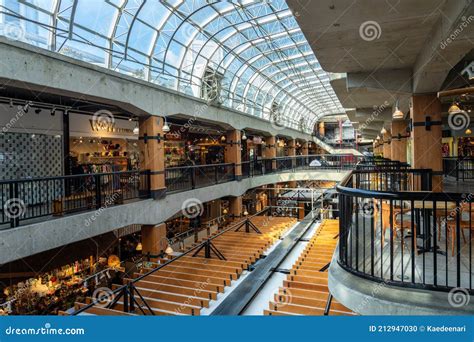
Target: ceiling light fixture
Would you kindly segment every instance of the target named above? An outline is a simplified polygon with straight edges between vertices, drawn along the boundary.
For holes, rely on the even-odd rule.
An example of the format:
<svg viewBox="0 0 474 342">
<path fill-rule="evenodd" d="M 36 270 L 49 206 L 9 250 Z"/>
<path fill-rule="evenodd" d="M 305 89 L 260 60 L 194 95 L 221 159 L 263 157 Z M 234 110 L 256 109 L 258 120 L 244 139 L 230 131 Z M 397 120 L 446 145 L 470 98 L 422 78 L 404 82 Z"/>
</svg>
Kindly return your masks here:
<svg viewBox="0 0 474 342">
<path fill-rule="evenodd" d="M 395 108 L 395 110 L 392 115 L 392 119 L 395 120 L 402 120 L 404 118 L 404 114 L 399 108 L 399 100 L 397 100 Z"/>
<path fill-rule="evenodd" d="M 139 133 L 139 129 L 138 122 L 137 120 L 135 126 L 133 130 L 133 134 L 138 135 Z"/>
<path fill-rule="evenodd" d="M 165 116 L 164 118 L 164 124 L 162 128 L 163 132 L 166 133 L 170 132 L 170 128 L 167 122 L 167 120 Z"/>
<path fill-rule="evenodd" d="M 381 132 L 380 132 L 382 135 L 387 134 L 387 129 L 386 131 L 385 127 L 382 127 Z"/>
<path fill-rule="evenodd" d="M 459 106 L 454 102 L 453 103 L 448 110 L 448 114 L 453 114 L 461 112 L 461 110 Z"/>
</svg>

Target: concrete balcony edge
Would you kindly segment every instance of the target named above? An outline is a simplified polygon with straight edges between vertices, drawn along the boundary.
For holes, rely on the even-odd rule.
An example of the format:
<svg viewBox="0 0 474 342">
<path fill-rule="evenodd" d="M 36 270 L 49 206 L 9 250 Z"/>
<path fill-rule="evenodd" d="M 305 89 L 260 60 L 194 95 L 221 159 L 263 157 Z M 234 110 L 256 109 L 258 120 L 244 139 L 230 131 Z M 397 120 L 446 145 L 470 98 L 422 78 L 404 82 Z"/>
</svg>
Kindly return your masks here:
<svg viewBox="0 0 474 342">
<path fill-rule="evenodd" d="M 177 193 L 170 193 L 165 197 L 157 200 L 147 199 L 110 207 L 103 207 L 97 210 L 80 213 L 30 224 L 10 229 L 0 230 L 0 264 L 3 264 L 75 242 L 83 240 L 133 224 L 154 225 L 164 222 L 182 209 L 182 205 L 186 200 L 195 199 L 203 203 L 227 196 L 240 196 L 250 189 L 269 184 L 292 181 L 315 180 L 341 181 L 348 171 L 325 170 L 314 171 L 310 170 L 305 170 L 292 173 L 288 172 L 259 176 L 220 184 Z"/>
</svg>

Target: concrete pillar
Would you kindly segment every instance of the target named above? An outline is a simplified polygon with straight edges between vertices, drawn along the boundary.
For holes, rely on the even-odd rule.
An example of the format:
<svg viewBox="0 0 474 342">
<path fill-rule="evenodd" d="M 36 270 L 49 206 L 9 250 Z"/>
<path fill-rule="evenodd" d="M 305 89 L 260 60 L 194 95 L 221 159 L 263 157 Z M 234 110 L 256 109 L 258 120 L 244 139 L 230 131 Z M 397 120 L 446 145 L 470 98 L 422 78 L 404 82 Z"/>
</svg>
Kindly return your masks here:
<svg viewBox="0 0 474 342">
<path fill-rule="evenodd" d="M 309 155 L 309 143 L 308 141 L 304 141 L 302 144 L 302 155 Z"/>
<path fill-rule="evenodd" d="M 231 216 L 232 217 L 237 219 L 241 217 L 243 212 L 242 197 L 240 196 L 236 197 L 230 197 L 229 202 L 229 213 Z"/>
<path fill-rule="evenodd" d="M 436 94 L 427 94 L 425 95 L 414 95 L 412 98 L 411 116 L 413 128 L 411 135 L 412 142 L 411 147 L 412 163 L 412 167 L 416 169 L 431 169 L 433 172 L 433 191 L 442 191 L 442 173 L 443 167 L 441 143 L 442 141 L 442 129 L 441 120 L 442 106 Z"/>
<path fill-rule="evenodd" d="M 277 152 L 276 143 L 277 139 L 275 136 L 265 137 L 265 147 L 263 153 L 264 158 L 276 158 Z M 272 160 L 272 169 L 276 169 L 276 160 Z"/>
<path fill-rule="evenodd" d="M 391 135 L 389 131 L 386 132 L 388 133 L 383 134 L 383 157 L 387 159 L 391 159 Z"/>
<path fill-rule="evenodd" d="M 407 162 L 407 154 L 406 150 L 407 142 L 407 133 L 408 121 L 404 120 L 393 120 L 391 127 L 392 138 L 391 143 L 391 159 L 396 161 L 403 162 Z"/>
<path fill-rule="evenodd" d="M 324 122 L 320 122 L 318 126 L 318 131 L 319 135 L 324 136 L 325 134 L 325 127 Z"/>
<path fill-rule="evenodd" d="M 263 157 L 266 158 L 275 158 L 276 156 L 276 138 L 275 136 L 271 136 L 269 137 L 265 137 L 265 147 L 263 151 Z"/>
<path fill-rule="evenodd" d="M 227 145 L 226 146 L 224 155 L 225 163 L 231 163 L 235 164 L 235 174 L 237 179 L 240 179 L 242 175 L 241 158 L 241 132 L 238 130 L 230 130 L 232 131 L 227 131 L 226 136 L 226 141 Z"/>
<path fill-rule="evenodd" d="M 163 132 L 162 128 L 164 123 L 164 119 L 156 116 L 151 116 L 146 118 L 140 119 L 139 126 L 139 131 L 140 139 L 139 143 L 140 151 L 140 170 L 150 170 L 150 187 L 152 198 L 157 199 L 164 197 L 166 194 L 165 171 L 164 143 L 163 138 Z"/>
<path fill-rule="evenodd" d="M 294 139 L 290 139 L 288 142 L 288 156 L 292 157 L 295 156 L 296 156 L 296 140 Z"/>
<path fill-rule="evenodd" d="M 166 224 L 163 223 L 158 225 L 142 225 L 141 231 L 142 255 L 150 254 L 155 259 L 157 255 L 158 255 L 164 252 L 168 246 L 168 242 L 166 238 Z"/>
</svg>

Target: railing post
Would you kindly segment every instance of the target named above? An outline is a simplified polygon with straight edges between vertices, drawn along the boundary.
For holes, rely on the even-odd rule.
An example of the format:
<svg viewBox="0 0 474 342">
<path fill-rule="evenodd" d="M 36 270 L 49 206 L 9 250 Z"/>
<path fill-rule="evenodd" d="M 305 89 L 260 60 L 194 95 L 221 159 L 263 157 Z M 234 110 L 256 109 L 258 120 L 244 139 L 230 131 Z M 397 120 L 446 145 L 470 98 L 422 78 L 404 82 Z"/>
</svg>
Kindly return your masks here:
<svg viewBox="0 0 474 342">
<path fill-rule="evenodd" d="M 195 172 L 196 168 L 195 167 L 191 167 L 191 188 L 194 189 L 195 189 L 196 183 L 196 179 Z"/>
<path fill-rule="evenodd" d="M 96 209 L 100 209 L 102 206 L 102 201 L 101 186 L 101 182 L 100 175 L 94 175 L 95 184 L 95 188 L 96 194 L 95 193 L 96 203 Z"/>
<path fill-rule="evenodd" d="M 11 200 L 11 205 L 16 205 L 19 200 L 18 182 L 14 182 L 9 184 L 9 190 L 10 194 L 9 199 L 10 202 Z M 10 220 L 10 224 L 11 228 L 18 227 L 19 225 L 20 215 L 11 215 Z M 7 207 L 3 207 L 3 210 L 7 210 L 8 211 L 12 209 L 12 208 Z M 18 214 L 21 214 L 21 211 L 19 211 Z M 22 209 L 17 209 L 20 210 Z"/>
<path fill-rule="evenodd" d="M 218 184 L 218 167 L 220 166 L 214 166 L 214 172 L 215 184 Z"/>
</svg>

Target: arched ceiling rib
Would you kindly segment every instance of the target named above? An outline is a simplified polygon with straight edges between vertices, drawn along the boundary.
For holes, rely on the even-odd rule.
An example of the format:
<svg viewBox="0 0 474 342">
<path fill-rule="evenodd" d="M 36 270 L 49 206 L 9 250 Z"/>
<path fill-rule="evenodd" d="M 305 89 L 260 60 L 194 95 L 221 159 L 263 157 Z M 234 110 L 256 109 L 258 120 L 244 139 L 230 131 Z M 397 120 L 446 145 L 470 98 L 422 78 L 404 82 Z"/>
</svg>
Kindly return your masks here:
<svg viewBox="0 0 474 342">
<path fill-rule="evenodd" d="M 329 82 L 329 76 L 321 68 L 309 45 L 284 0 L 256 1 L 124 0 L 107 0 L 92 3 L 86 0 L 0 0 L 0 32 L 6 35 L 13 30 L 17 30 L 19 40 L 155 83 L 200 98 L 203 73 L 209 68 L 222 75 L 222 105 L 268 119 L 272 102 L 278 101 L 285 122 L 291 127 L 298 128 L 301 118 L 312 124 L 322 116 L 344 112 Z"/>
</svg>

